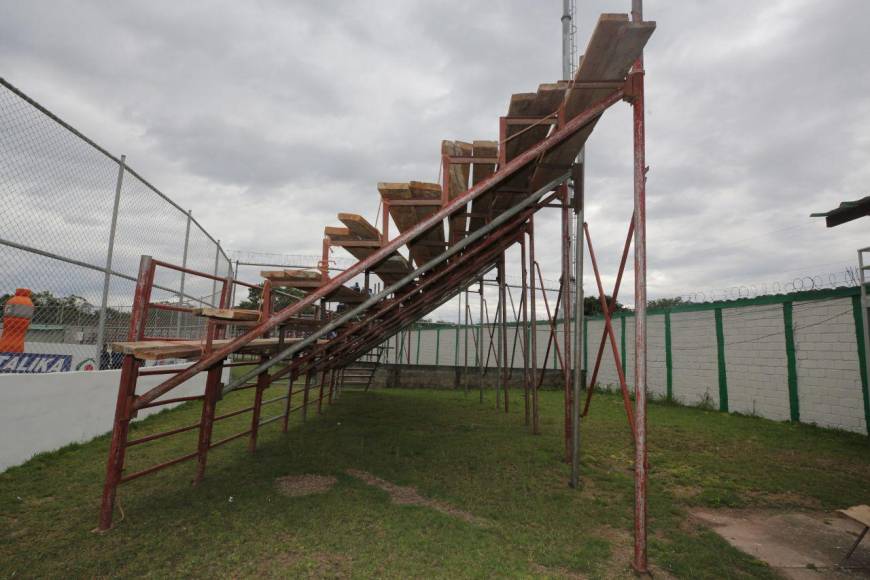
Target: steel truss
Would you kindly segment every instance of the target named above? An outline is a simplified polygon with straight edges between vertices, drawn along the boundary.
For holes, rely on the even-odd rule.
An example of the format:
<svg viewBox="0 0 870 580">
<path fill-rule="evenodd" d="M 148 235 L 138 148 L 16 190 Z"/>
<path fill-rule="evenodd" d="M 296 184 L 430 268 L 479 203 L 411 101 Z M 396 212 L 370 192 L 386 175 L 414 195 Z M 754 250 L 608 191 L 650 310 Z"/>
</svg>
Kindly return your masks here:
<svg viewBox="0 0 870 580">
<path fill-rule="evenodd" d="M 646 293 L 644 71 L 641 56 L 622 83 L 604 81 L 588 84 L 609 91 L 609 95 L 568 120 L 562 108 L 544 119 L 501 118 L 501 143 L 505 142 L 509 125 L 553 125 L 550 135 L 507 162 L 500 146 L 497 159 L 441 156 L 445 179 L 451 164 L 497 162 L 497 172 L 449 200 L 446 186 L 435 213 L 390 240 L 388 226 L 388 204 L 384 204 L 381 240 L 372 244 L 373 253 L 331 279 L 327 276 L 329 241 L 325 240 L 321 265 L 325 284 L 277 313 L 270 310 L 270 286 L 265 284 L 262 319 L 238 337 L 217 343 L 226 336 L 228 322 L 208 320 L 201 357 L 181 371 L 142 367 L 142 361 L 129 354 L 123 360 L 99 520 L 99 530 L 111 529 L 117 486 L 188 460 L 196 460 L 195 484 L 205 476 L 209 450 L 236 439 L 247 438 L 249 452 L 255 452 L 260 429 L 275 421 L 286 433 L 290 413 L 300 411 L 304 419 L 313 404 L 319 413 L 340 398 L 343 369 L 366 353 L 389 340 L 451 298 L 481 281 L 481 322 L 483 317 L 483 275 L 496 268 L 499 294 L 491 346 L 495 354 L 497 376 L 495 394 L 496 408 L 509 411 L 507 317 L 507 298 L 505 276 L 505 252 L 516 244 L 520 246 L 522 276 L 520 309 L 521 342 L 524 420 L 531 434 L 540 434 L 539 391 L 551 349 L 558 360 L 564 386 L 564 459 L 572 464 L 572 485 L 577 485 L 579 469 L 579 393 L 584 345 L 581 331 L 583 238 L 585 234 L 606 325 L 596 357 L 593 385 L 606 341 L 610 341 L 619 374 L 620 386 L 635 447 L 636 522 L 634 568 L 647 571 L 646 546 Z M 607 304 L 587 224 L 583 222 L 583 191 L 571 195 L 567 180 L 582 175 L 583 166 L 560 168 L 562 173 L 535 191 L 500 190 L 509 179 L 538 164 L 544 155 L 591 128 L 605 110 L 622 99 L 633 107 L 634 169 L 634 210 L 611 303 Z M 358 275 L 364 275 L 369 290 L 369 272 L 393 253 L 455 217 L 470 217 L 471 203 L 492 191 L 512 197 L 514 204 L 489 218 L 485 224 L 457 239 L 451 235 L 450 244 L 437 256 L 367 298 L 364 302 L 327 318 L 301 340 L 285 341 L 286 328 L 307 308 L 325 305 L 326 297 Z M 185 307 L 153 303 L 150 296 L 158 267 L 212 280 L 220 289 L 220 308 L 231 308 L 234 286 L 256 287 L 229 277 L 224 278 L 162 262 L 142 256 L 127 340 L 145 342 L 148 313 L 154 309 L 188 311 Z M 610 320 L 633 236 L 634 243 L 635 301 L 635 395 L 633 410 Z M 534 214 L 547 207 L 558 207 L 561 215 L 561 281 L 554 312 L 550 308 L 535 253 Z M 138 439 L 129 439 L 129 425 L 140 409 L 191 400 L 202 400 L 200 422 Z M 191 430 L 198 430 L 197 446 L 193 452 L 134 473 L 123 472 L 128 448 Z M 255 389 L 252 406 L 218 416 L 216 406 L 223 395 L 239 389 Z M 537 294 L 540 289 L 547 314 L 549 334 L 543 368 L 538 369 L 537 354 Z M 215 422 L 250 412 L 250 427 L 219 441 L 211 441 Z M 243 352 L 258 352 L 256 367 L 222 385 L 223 369 L 252 363 L 229 358 Z M 169 398 L 165 395 L 200 373 L 207 373 L 203 395 Z M 159 385 L 137 394 L 139 377 L 159 374 L 168 375 Z M 277 334 L 277 344 L 272 351 L 257 351 L 255 340 Z M 482 336 L 473 337 L 481 379 L 485 367 Z M 287 380 L 286 392 L 268 399 L 264 394 L 282 380 Z M 571 211 L 578 215 L 577 247 L 572 246 Z M 264 419 L 263 410 L 274 403 L 283 403 L 283 410 Z M 642 22 L 639 0 L 633 0 L 632 21 Z M 564 323 L 561 337 L 557 334 L 555 318 L 562 307 Z M 589 387 L 583 416 L 587 414 L 593 386 Z M 293 396 L 301 391 L 302 402 L 293 407 Z M 579 285 L 575 295 L 571 288 L 574 275 Z M 572 249 L 577 263 L 577 272 L 572 272 Z M 466 298 L 465 320 L 472 314 Z"/>
</svg>

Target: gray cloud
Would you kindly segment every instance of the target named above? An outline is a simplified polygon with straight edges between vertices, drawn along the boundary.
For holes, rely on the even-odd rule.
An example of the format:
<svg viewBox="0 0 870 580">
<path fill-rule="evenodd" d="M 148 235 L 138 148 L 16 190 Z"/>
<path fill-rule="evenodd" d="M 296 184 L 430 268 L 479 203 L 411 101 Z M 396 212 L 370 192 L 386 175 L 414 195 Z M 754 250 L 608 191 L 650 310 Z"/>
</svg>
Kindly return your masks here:
<svg viewBox="0 0 870 580">
<path fill-rule="evenodd" d="M 131 164 L 199 218 L 228 248 L 318 254 L 323 225 L 336 223 L 335 212 L 352 210 L 374 219 L 378 201 L 374 184 L 379 180 L 436 180 L 440 139 L 493 139 L 511 93 L 529 91 L 560 76 L 560 4 L 509 0 L 488 3 L 375 1 L 323 3 L 265 1 L 110 4 L 94 2 L 7 3 L 0 25 L 0 68 L 5 76 L 112 151 L 127 153 Z M 866 69 L 868 4 L 859 0 L 740 2 L 718 0 L 674 3 L 648 0 L 645 15 L 659 24 L 647 51 L 650 295 L 663 296 L 762 280 L 785 280 L 802 270 L 809 274 L 832 271 L 854 261 L 854 248 L 867 245 L 858 223 L 829 231 L 806 216 L 870 191 L 870 77 Z M 607 284 L 611 284 L 631 210 L 631 120 L 629 107 L 618 104 L 600 123 L 588 146 L 588 217 Z M 542 266 L 550 279 L 558 278 L 558 214 L 548 211 L 538 217 Z M 599 12 L 626 12 L 628 0 L 600 0 L 579 5 L 580 52 Z M 624 284 L 626 301 L 631 302 L 629 277 Z"/>
</svg>

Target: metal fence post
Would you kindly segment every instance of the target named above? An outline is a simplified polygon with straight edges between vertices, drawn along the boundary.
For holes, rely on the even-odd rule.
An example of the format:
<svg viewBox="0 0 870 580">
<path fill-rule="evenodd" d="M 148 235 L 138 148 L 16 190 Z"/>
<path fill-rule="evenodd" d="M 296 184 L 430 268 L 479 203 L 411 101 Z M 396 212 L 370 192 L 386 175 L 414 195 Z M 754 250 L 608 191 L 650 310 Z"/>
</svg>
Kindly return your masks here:
<svg viewBox="0 0 870 580">
<path fill-rule="evenodd" d="M 238 279 L 239 260 L 237 257 L 234 269 L 231 260 L 230 262 L 230 267 L 232 278 L 234 281 Z M 235 306 L 236 294 L 236 289 L 237 285 L 233 284 L 231 296 L 231 300 L 230 305 L 231 307 Z"/>
<path fill-rule="evenodd" d="M 108 243 L 102 296 L 101 301 L 95 349 L 95 366 L 98 370 L 102 370 L 102 354 L 105 342 L 105 330 L 107 315 L 108 292 L 110 287 L 114 246 L 119 208 L 126 156 L 121 154 L 116 184 Z"/>
<path fill-rule="evenodd" d="M 219 262 L 219 258 L 221 254 L 220 241 L 221 240 L 217 240 L 216 247 L 214 265 L 214 276 L 218 277 Z M 217 292 L 217 280 L 213 280 L 212 290 L 211 297 L 211 303 L 214 307 L 218 305 L 215 301 L 215 297 Z"/>
<path fill-rule="evenodd" d="M 188 210 L 187 215 L 187 220 L 186 229 L 183 252 L 182 268 L 186 268 L 187 264 L 191 224 L 192 218 L 192 210 Z M 181 271 L 181 275 L 179 291 L 179 298 L 178 302 L 179 306 L 183 306 L 185 282 L 185 272 Z M 183 312 L 177 312 L 176 336 L 181 337 L 181 320 Z"/>
</svg>

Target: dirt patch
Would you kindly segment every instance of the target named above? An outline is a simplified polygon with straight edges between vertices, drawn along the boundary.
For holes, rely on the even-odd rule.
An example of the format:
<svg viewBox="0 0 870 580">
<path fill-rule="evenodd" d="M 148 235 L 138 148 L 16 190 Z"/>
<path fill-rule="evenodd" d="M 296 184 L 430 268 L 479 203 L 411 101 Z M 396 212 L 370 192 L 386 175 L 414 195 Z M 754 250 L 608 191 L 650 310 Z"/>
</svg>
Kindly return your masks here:
<svg viewBox="0 0 870 580">
<path fill-rule="evenodd" d="M 256 574 L 260 577 L 286 577 L 288 571 L 292 570 L 295 577 L 318 578 L 348 578 L 352 576 L 352 557 L 332 552 L 322 552 L 306 553 L 290 549 L 274 557 L 265 559 Z M 311 569 L 305 570 L 299 569 L 302 560 L 310 562 L 306 567 Z"/>
<path fill-rule="evenodd" d="M 325 476 L 310 474 L 303 475 L 293 475 L 276 478 L 275 482 L 278 491 L 284 495 L 292 497 L 298 497 L 316 494 L 321 494 L 327 492 L 337 483 L 337 479 L 332 476 Z"/>
<path fill-rule="evenodd" d="M 367 484 L 387 492 L 392 502 L 401 505 L 414 505 L 430 508 L 450 516 L 478 526 L 491 526 L 491 521 L 476 516 L 440 500 L 435 500 L 421 496 L 414 486 L 400 486 L 364 471 L 353 469 L 347 469 L 347 474 L 360 480 Z"/>
<path fill-rule="evenodd" d="M 582 574 L 563 567 L 547 567 L 533 562 L 530 567 L 534 574 L 542 577 L 559 578 L 563 578 L 573 580 L 584 580 L 589 577 Z"/>
<path fill-rule="evenodd" d="M 692 516 L 707 525 L 735 547 L 765 562 L 786 577 L 798 579 L 819 578 L 870 578 L 870 547 L 863 545 L 858 548 L 848 563 L 851 569 L 847 572 L 835 568 L 862 529 L 858 524 L 838 515 L 826 512 L 801 512 L 789 513 L 766 510 L 693 510 Z"/>
</svg>

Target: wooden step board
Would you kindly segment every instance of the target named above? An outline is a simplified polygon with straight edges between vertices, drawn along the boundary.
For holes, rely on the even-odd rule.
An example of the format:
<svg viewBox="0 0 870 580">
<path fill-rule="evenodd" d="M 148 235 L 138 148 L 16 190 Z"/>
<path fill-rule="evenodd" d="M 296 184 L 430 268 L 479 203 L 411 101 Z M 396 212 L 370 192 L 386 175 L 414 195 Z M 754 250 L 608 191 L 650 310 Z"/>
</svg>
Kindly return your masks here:
<svg viewBox="0 0 870 580">
<path fill-rule="evenodd" d="M 493 192 L 487 192 L 472 203 L 472 216 L 467 227 L 469 232 L 474 230 L 484 223 L 483 219 L 475 215 L 479 209 L 481 213 L 487 212 L 492 204 L 493 196 Z M 498 152 L 498 141 L 477 140 L 473 142 L 472 158 L 492 158 L 497 156 Z M 474 163 L 472 166 L 471 185 L 475 186 L 492 175 L 496 169 L 495 163 Z"/>
<path fill-rule="evenodd" d="M 323 279 L 320 272 L 309 270 L 291 270 L 261 271 L 261 276 L 272 282 L 273 286 L 280 287 L 289 287 L 301 290 L 307 293 L 313 292 L 330 281 Z M 348 304 L 357 304 L 366 300 L 369 295 L 359 290 L 355 290 L 346 286 L 339 286 L 336 290 L 326 296 L 327 301 Z"/>
<path fill-rule="evenodd" d="M 203 307 L 194 309 L 194 315 L 223 321 L 238 322 L 258 321 L 261 313 L 257 310 Z"/>
<path fill-rule="evenodd" d="M 308 290 L 319 288 L 323 283 L 323 277 L 321 272 L 314 270 L 303 270 L 286 269 L 282 270 L 260 271 L 260 276 L 272 282 L 273 287 L 287 287 Z"/>
<path fill-rule="evenodd" d="M 440 208 L 440 204 L 435 205 L 430 202 L 441 200 L 441 186 L 437 184 L 413 181 L 409 183 L 378 183 L 378 189 L 384 201 L 399 201 L 410 205 L 390 205 L 390 214 L 400 232 L 404 233 L 421 221 L 436 213 Z M 443 224 L 438 224 L 417 238 L 415 242 L 409 244 L 409 252 L 413 262 L 418 267 L 444 251 L 446 244 Z M 414 205 L 414 201 L 426 202 L 426 205 Z"/>
<path fill-rule="evenodd" d="M 331 245 L 342 247 L 352 255 L 359 260 L 364 260 L 382 246 L 380 232 L 360 215 L 348 213 L 339 213 L 338 218 L 347 227 L 326 227 L 324 233 L 330 240 Z M 411 271 L 410 263 L 397 252 L 375 266 L 372 271 L 382 279 L 386 285 L 392 284 Z M 363 245 L 358 242 L 376 245 Z"/>
<path fill-rule="evenodd" d="M 114 342 L 109 345 L 110 351 L 131 355 L 140 360 L 190 359 L 201 358 L 205 346 L 204 341 L 171 341 L 149 340 L 147 341 L 125 342 Z M 267 353 L 277 350 L 279 342 L 279 338 L 263 338 L 253 340 L 237 352 L 245 354 L 260 353 Z M 229 343 L 231 339 L 213 340 L 213 349 Z M 302 340 L 301 338 L 285 338 L 284 344 L 289 345 Z"/>
<path fill-rule="evenodd" d="M 569 86 L 568 82 L 541 84 L 536 93 L 521 93 L 512 95 L 506 117 L 512 118 L 539 119 L 538 125 L 507 125 L 505 142 L 500 145 L 504 148 L 504 161 L 509 162 L 545 138 L 553 126 L 547 119 L 554 118 L 564 98 Z M 505 182 L 503 186 L 483 195 L 474 203 L 472 211 L 474 215 L 471 221 L 470 231 L 474 231 L 521 199 L 528 191 L 529 182 L 535 169 L 535 164 L 531 164 Z"/>
<path fill-rule="evenodd" d="M 471 171 L 471 164 L 451 163 L 444 180 L 447 190 L 447 198 L 449 202 L 467 191 L 469 187 L 469 179 Z M 450 217 L 448 229 L 448 240 L 451 245 L 462 239 L 467 231 L 468 212 L 470 208 L 466 206 L 463 211 Z M 473 145 L 467 142 L 443 140 L 441 146 L 442 155 L 453 157 L 472 157 L 473 151 Z"/>
<path fill-rule="evenodd" d="M 631 22 L 627 14 L 602 14 L 599 19 L 587 46 L 587 50 L 581 60 L 574 78 L 575 82 L 592 81 L 623 81 L 655 29 L 655 22 Z M 533 192 L 569 169 L 594 128 L 597 121 L 591 123 L 564 143 L 546 153 L 535 169 L 529 187 Z M 565 98 L 565 121 L 572 119 L 589 107 L 612 93 L 614 89 L 602 88 L 586 88 L 579 86 L 568 89 Z"/>
</svg>

